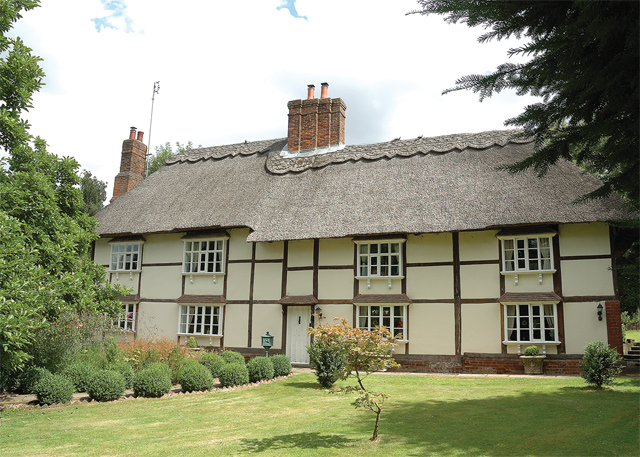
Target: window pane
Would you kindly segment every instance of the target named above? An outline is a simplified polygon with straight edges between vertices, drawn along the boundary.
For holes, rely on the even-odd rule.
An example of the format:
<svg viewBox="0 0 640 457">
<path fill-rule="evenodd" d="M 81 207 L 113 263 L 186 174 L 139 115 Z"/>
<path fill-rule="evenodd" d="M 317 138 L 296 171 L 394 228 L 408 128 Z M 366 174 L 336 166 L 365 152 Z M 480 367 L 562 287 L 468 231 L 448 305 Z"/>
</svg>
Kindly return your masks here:
<svg viewBox="0 0 640 457">
<path fill-rule="evenodd" d="M 400 244 L 398 243 L 391 243 L 391 253 L 399 253 L 399 248 Z"/>
<path fill-rule="evenodd" d="M 359 320 L 359 327 L 362 328 L 367 328 L 367 317 L 360 317 Z"/>
<path fill-rule="evenodd" d="M 360 316 L 367 316 L 368 314 L 368 307 L 366 306 L 360 306 L 359 309 Z"/>
<path fill-rule="evenodd" d="M 372 306 L 371 309 L 371 316 L 380 316 L 380 307 L 376 306 Z"/>
<path fill-rule="evenodd" d="M 379 246 L 376 244 L 371 244 L 370 247 L 370 253 L 373 254 L 377 254 Z"/>
<path fill-rule="evenodd" d="M 366 244 L 360 244 L 359 246 L 359 250 L 360 254 L 367 254 L 368 252 L 368 245 Z"/>
<path fill-rule="evenodd" d="M 399 267 L 397 266 L 392 266 L 391 269 L 391 276 L 398 276 L 400 275 L 399 271 Z"/>
<path fill-rule="evenodd" d="M 503 246 L 505 250 L 513 250 L 514 247 L 513 240 L 503 240 Z"/>
<path fill-rule="evenodd" d="M 389 251 L 389 245 L 385 243 L 380 245 L 380 253 L 388 253 Z"/>
</svg>

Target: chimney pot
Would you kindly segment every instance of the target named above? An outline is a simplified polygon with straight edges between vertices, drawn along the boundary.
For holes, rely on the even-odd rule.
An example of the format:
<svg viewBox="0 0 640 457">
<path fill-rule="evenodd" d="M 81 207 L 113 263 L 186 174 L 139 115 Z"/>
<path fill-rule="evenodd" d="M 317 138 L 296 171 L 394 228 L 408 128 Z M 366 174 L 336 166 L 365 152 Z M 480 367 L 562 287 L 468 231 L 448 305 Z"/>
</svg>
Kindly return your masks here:
<svg viewBox="0 0 640 457">
<path fill-rule="evenodd" d="M 328 98 L 328 90 L 329 84 L 325 82 L 324 81 L 321 85 L 321 99 Z"/>
<path fill-rule="evenodd" d="M 308 86 L 308 94 L 307 99 L 313 99 L 314 97 L 315 85 L 311 84 L 309 85 Z"/>
<path fill-rule="evenodd" d="M 137 128 L 135 126 L 131 126 L 133 127 L 130 127 L 130 134 L 129 139 L 135 139 L 136 133 Z"/>
<path fill-rule="evenodd" d="M 143 141 L 143 138 L 144 132 L 140 131 L 137 134 L 137 140 L 141 142 Z"/>
</svg>

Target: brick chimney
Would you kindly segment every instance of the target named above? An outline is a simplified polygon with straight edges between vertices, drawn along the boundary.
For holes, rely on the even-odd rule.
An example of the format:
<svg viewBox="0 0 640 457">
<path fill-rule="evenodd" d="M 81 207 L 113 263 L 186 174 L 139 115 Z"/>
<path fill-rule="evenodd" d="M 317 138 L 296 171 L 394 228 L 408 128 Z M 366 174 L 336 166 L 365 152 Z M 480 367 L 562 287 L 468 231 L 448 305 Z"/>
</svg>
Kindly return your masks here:
<svg viewBox="0 0 640 457">
<path fill-rule="evenodd" d="M 136 127 L 131 127 L 129 139 L 123 141 L 121 157 L 121 163 L 120 172 L 115 177 L 112 201 L 129 191 L 144 179 L 147 148 L 142 142 L 144 133 L 141 131 L 136 133 Z"/>
<path fill-rule="evenodd" d="M 308 85 L 308 95 L 306 100 L 295 100 L 288 102 L 289 115 L 287 149 L 289 153 L 310 152 L 319 149 L 339 148 L 345 145 L 345 118 L 346 104 L 339 98 L 328 98 L 328 86 L 326 82 L 322 83 L 320 100 L 313 97 L 315 86 Z"/>
</svg>

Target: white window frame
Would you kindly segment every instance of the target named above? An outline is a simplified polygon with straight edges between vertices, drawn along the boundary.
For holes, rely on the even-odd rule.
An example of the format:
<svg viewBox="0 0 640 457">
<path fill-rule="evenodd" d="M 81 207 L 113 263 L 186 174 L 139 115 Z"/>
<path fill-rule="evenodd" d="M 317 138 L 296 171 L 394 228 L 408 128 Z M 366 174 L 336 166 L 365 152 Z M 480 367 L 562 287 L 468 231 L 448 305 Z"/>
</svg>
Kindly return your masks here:
<svg viewBox="0 0 640 457">
<path fill-rule="evenodd" d="M 143 241 L 136 241 L 134 242 L 114 242 L 110 243 L 110 255 L 109 272 L 135 272 L 141 270 L 142 258 L 142 251 Z"/>
<path fill-rule="evenodd" d="M 183 239 L 182 275 L 224 275 L 226 268 L 226 253 L 228 237 L 214 237 L 210 238 L 203 238 Z M 209 264 L 211 264 L 213 271 L 209 271 Z M 211 243 L 215 243 L 212 250 Z M 203 248 L 203 243 L 207 246 Z"/>
<path fill-rule="evenodd" d="M 504 309 L 504 344 L 513 345 L 536 344 L 549 345 L 560 344 L 558 333 L 558 312 L 556 303 L 540 302 L 535 302 L 531 303 L 503 303 Z M 547 339 L 545 335 L 548 330 L 553 330 L 553 339 Z M 553 318 L 553 325 L 549 326 L 546 320 L 547 316 Z M 522 339 L 524 332 L 528 332 L 530 339 Z M 515 314 L 509 315 L 509 307 L 514 307 Z M 516 339 L 510 339 L 511 331 L 515 331 Z M 553 314 L 547 314 L 547 307 L 551 307 Z M 540 331 L 540 336 L 535 338 L 535 331 Z M 523 313 L 525 305 L 527 308 L 527 313 Z M 538 314 L 534 313 L 536 306 L 538 309 Z"/>
<path fill-rule="evenodd" d="M 403 336 L 397 340 L 400 342 L 406 342 L 407 320 L 407 304 L 356 304 L 356 324 L 357 328 L 368 330 L 374 330 L 377 325 L 383 325 L 395 336 L 400 332 Z M 389 314 L 385 316 L 385 308 L 389 308 Z M 401 314 L 396 314 L 396 307 L 401 310 Z M 361 313 L 366 310 L 366 315 Z M 385 325 L 386 320 L 390 325 Z M 393 327 L 391 329 L 391 323 L 394 323 Z M 398 319 L 400 319 L 400 323 L 398 326 Z"/>
<path fill-rule="evenodd" d="M 178 308 L 178 329 L 177 334 L 180 335 L 218 337 L 222 337 L 224 305 L 219 303 L 201 303 L 197 304 L 180 304 Z M 217 333 L 212 332 L 217 325 Z M 209 327 L 210 332 L 208 334 L 206 327 Z M 207 308 L 211 309 L 207 314 Z M 206 317 L 210 318 L 208 323 Z"/>
<path fill-rule="evenodd" d="M 546 233 L 545 234 L 499 237 L 501 245 L 502 260 L 501 273 L 507 275 L 511 274 L 542 273 L 555 273 L 554 265 L 553 244 L 553 237 L 556 234 Z M 537 268 L 531 268 L 531 262 L 537 262 Z M 536 247 L 530 247 L 529 242 L 535 242 Z M 542 247 L 545 242 L 549 245 Z M 549 265 L 545 269 L 545 263 Z M 531 255 L 535 252 L 535 257 Z"/>
<path fill-rule="evenodd" d="M 388 240 L 362 241 L 356 241 L 357 271 L 356 278 L 361 279 L 374 279 L 378 278 L 389 279 L 403 279 L 403 265 L 402 244 L 406 241 L 403 239 L 390 239 Z M 392 252 L 392 245 L 397 245 L 397 252 Z M 397 274 L 392 274 L 394 267 L 397 267 Z M 393 257 L 397 257 L 397 263 L 393 263 Z M 386 268 L 387 274 L 382 274 Z"/>
<path fill-rule="evenodd" d="M 116 328 L 121 330 L 136 333 L 136 303 L 122 303 L 123 309 L 118 318 L 111 324 Z"/>
</svg>

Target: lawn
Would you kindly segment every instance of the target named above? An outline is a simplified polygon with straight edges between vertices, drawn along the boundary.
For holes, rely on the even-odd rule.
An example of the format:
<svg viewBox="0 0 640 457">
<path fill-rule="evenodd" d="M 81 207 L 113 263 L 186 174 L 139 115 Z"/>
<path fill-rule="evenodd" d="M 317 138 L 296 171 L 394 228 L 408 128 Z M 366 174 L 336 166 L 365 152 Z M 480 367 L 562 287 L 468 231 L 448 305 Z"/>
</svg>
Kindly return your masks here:
<svg viewBox="0 0 640 457">
<path fill-rule="evenodd" d="M 0 452 L 1 456 L 212 456 L 254 455 L 267 456 L 396 456 L 459 455 L 516 456 L 522 455 L 595 456 L 637 455 L 639 448 L 640 378 L 620 378 L 614 387 L 600 391 L 587 387 L 581 378 L 463 377 L 393 375 L 371 375 L 365 382 L 371 389 L 383 391 L 391 395 L 382 414 L 379 443 L 368 442 L 374 422 L 374 413 L 352 408 L 350 396 L 329 393 L 318 386 L 312 373 L 305 372 L 268 384 L 232 391 L 174 396 L 170 398 L 130 400 L 101 404 L 85 404 L 43 409 L 19 409 L 0 412 Z"/>
<path fill-rule="evenodd" d="M 633 339 L 638 342 L 639 340 L 640 342 L 640 330 L 627 330 L 626 333 L 626 338 L 629 339 Z"/>
</svg>

